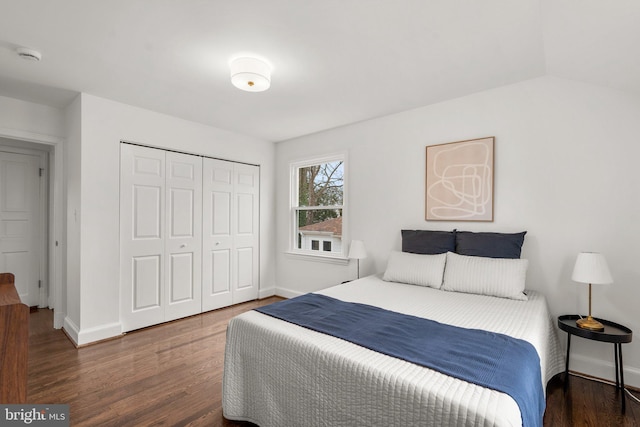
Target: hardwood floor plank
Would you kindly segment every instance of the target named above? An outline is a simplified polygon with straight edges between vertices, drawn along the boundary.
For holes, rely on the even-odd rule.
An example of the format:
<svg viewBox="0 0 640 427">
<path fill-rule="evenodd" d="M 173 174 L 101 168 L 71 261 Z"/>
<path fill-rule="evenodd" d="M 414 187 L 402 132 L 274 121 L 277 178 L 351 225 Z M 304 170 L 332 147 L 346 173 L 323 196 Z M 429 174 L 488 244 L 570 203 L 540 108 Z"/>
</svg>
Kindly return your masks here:
<svg viewBox="0 0 640 427">
<path fill-rule="evenodd" d="M 605 384 L 592 380 L 571 376 L 568 391 L 564 392 L 562 376 L 556 376 L 549 383 L 547 387 L 547 408 L 544 420 L 544 426 L 559 426 L 628 427 L 640 425 L 640 404 L 627 397 L 626 408 L 626 414 L 621 414 L 621 392 L 616 390 L 613 385 Z"/>
<path fill-rule="evenodd" d="M 47 309 L 32 314 L 30 340 L 28 402 L 33 403 L 70 403 L 72 425 L 217 425 L 228 425 L 221 415 L 221 386 L 226 327 L 230 318 L 246 310 L 281 299 L 271 298 L 245 304 L 240 307 L 232 307 L 133 332 L 117 339 L 78 349 L 71 344 L 63 332 L 52 329 L 52 313 Z M 177 407 L 181 410 L 170 410 Z"/>
<path fill-rule="evenodd" d="M 51 310 L 39 310 L 30 315 L 30 342 L 29 355 L 28 402 L 49 404 L 58 403 L 70 404 L 71 426 L 205 426 L 252 427 L 252 423 L 229 421 L 222 416 L 222 378 L 226 329 L 229 319 L 238 314 L 256 307 L 280 300 L 277 296 L 263 300 L 246 303 L 129 333 L 120 338 L 76 349 L 63 332 L 52 328 L 53 317 Z M 561 376 L 556 376 L 547 386 L 547 408 L 544 420 L 544 427 L 595 426 L 640 426 L 640 404 L 628 398 L 625 416 L 620 413 L 621 395 L 613 386 L 577 377 L 571 376 L 569 389 L 565 394 Z"/>
</svg>

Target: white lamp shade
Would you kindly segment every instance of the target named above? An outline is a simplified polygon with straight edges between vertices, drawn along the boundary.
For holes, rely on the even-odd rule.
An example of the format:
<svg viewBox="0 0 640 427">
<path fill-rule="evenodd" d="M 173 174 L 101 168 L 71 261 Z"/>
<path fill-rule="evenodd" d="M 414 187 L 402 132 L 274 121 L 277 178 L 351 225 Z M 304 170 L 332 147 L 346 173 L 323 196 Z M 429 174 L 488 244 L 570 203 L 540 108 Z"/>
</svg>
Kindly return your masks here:
<svg viewBox="0 0 640 427">
<path fill-rule="evenodd" d="M 577 257 L 572 276 L 572 280 L 580 283 L 599 284 L 609 284 L 614 283 L 606 261 L 603 255 L 599 253 L 586 252 L 582 252 Z"/>
<path fill-rule="evenodd" d="M 353 259 L 363 259 L 367 257 L 366 250 L 363 241 L 357 240 L 352 240 L 351 243 L 348 258 Z"/>
<path fill-rule="evenodd" d="M 271 70 L 268 64 L 258 59 L 249 57 L 242 57 L 233 60 L 230 65 L 231 73 L 231 81 L 234 86 L 242 90 L 252 92 L 258 92 L 267 90 L 270 86 L 271 74 Z"/>
</svg>

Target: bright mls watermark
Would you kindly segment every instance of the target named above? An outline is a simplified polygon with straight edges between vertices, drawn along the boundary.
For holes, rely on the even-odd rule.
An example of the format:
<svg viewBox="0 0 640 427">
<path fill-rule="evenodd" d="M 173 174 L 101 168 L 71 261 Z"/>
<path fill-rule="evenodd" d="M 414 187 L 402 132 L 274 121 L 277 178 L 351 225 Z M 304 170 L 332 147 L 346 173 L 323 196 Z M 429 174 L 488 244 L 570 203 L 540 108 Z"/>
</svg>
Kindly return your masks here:
<svg viewBox="0 0 640 427">
<path fill-rule="evenodd" d="M 34 426 L 69 427 L 69 405 L 61 404 L 53 404 L 49 405 L 41 404 L 0 404 L 0 426 L 22 426 L 27 425 Z"/>
</svg>

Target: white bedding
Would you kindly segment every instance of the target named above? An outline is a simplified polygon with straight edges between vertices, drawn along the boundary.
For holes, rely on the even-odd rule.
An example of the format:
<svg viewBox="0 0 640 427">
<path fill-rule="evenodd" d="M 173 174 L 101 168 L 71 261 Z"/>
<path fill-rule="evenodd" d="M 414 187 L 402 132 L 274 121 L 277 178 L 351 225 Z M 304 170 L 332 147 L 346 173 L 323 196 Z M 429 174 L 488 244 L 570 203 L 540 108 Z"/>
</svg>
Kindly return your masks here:
<svg viewBox="0 0 640 427">
<path fill-rule="evenodd" d="M 521 426 L 520 410 L 514 400 L 508 395 L 444 375 L 430 369 L 372 351 L 351 343 L 288 323 L 251 310 L 231 319 L 227 332 L 223 386 L 223 415 L 229 419 L 250 421 L 262 427 L 309 426 Z M 550 316 L 545 297 L 528 290 L 528 301 L 523 301 L 446 291 L 425 287 L 383 281 L 378 275 L 365 278 L 317 292 L 346 301 L 359 302 L 466 328 L 478 328 L 505 334 L 529 341 L 540 355 L 543 391 L 549 378 L 565 369 L 555 328 Z"/>
</svg>

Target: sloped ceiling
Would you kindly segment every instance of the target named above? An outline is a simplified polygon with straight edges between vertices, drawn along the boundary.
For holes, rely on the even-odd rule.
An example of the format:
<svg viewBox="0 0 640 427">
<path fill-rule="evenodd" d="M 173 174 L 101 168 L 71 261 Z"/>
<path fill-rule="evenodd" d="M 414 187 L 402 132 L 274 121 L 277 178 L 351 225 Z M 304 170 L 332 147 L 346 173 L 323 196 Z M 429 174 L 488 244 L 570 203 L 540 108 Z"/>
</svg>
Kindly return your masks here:
<svg viewBox="0 0 640 427">
<path fill-rule="evenodd" d="M 640 94 L 640 3 L 636 0 L 517 0 L 233 0 L 120 0 L 98 1 L 74 0 L 0 0 L 0 95 L 64 108 L 80 91 L 271 141 L 278 141 L 397 112 L 544 75 L 556 75 Z M 234 88 L 229 81 L 229 59 L 246 53 L 264 58 L 273 66 L 272 87 L 264 93 L 247 93 Z M 43 54 L 40 62 L 25 61 L 14 54 L 17 46 L 36 49 Z"/>
</svg>

